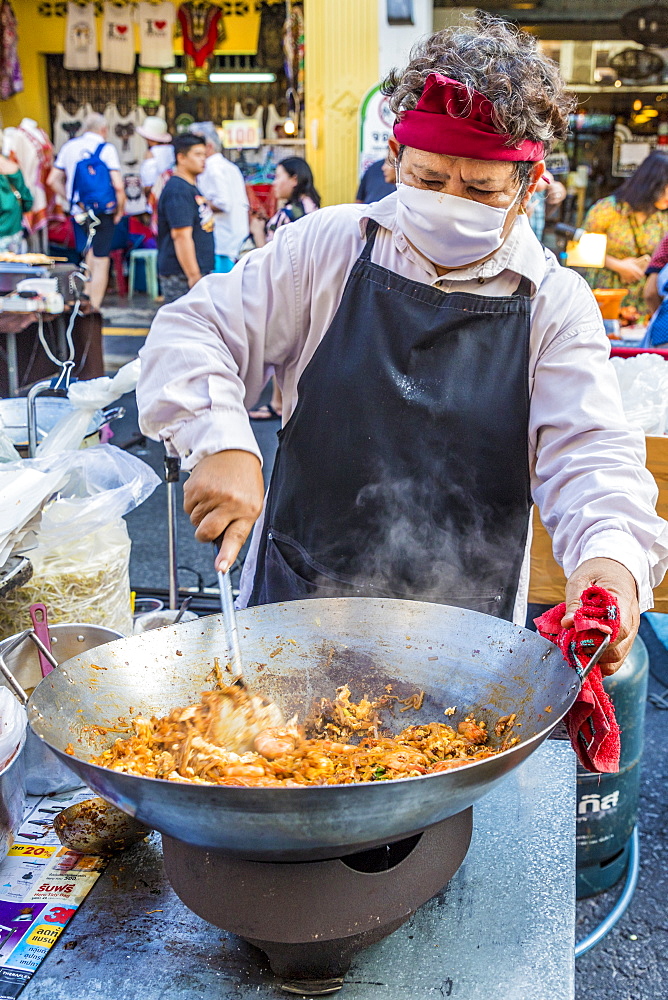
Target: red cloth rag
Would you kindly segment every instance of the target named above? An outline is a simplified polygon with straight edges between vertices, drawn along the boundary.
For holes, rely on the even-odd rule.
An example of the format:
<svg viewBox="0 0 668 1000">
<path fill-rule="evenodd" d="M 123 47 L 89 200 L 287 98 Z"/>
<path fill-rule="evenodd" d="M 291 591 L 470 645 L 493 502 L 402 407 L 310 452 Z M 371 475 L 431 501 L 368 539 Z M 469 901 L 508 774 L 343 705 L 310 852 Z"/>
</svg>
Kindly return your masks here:
<svg viewBox="0 0 668 1000">
<path fill-rule="evenodd" d="M 601 670 L 598 663 L 583 684 L 576 701 L 565 717 L 565 722 L 573 748 L 581 763 L 589 771 L 598 773 L 619 772 L 620 750 L 620 731 L 615 716 L 614 707 L 603 687 Z M 620 628 L 619 609 L 616 598 L 603 588 L 592 586 L 581 594 L 581 607 L 574 613 L 574 626 L 562 629 L 561 622 L 567 607 L 562 603 L 546 612 L 534 621 L 539 633 L 559 646 L 566 660 L 578 672 L 588 663 L 605 634 L 609 634 L 612 642 L 616 640 Z"/>
</svg>

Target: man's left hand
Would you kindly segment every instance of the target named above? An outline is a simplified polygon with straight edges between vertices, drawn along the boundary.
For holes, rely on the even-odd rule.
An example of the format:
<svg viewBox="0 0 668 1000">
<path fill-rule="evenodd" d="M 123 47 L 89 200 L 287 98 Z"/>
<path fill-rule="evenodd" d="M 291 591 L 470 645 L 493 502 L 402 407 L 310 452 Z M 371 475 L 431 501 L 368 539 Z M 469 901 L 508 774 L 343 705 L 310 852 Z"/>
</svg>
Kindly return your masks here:
<svg viewBox="0 0 668 1000">
<path fill-rule="evenodd" d="M 599 662 L 603 675 L 611 675 L 617 671 L 628 654 L 639 627 L 640 616 L 636 581 L 631 572 L 620 563 L 612 559 L 600 557 L 586 560 L 572 573 L 567 582 L 565 595 L 566 611 L 561 623 L 562 627 L 567 628 L 573 626 L 573 615 L 580 606 L 580 596 L 588 587 L 596 585 L 608 591 L 616 597 L 619 605 L 620 619 L 620 629 L 616 642 L 607 649 Z"/>
</svg>

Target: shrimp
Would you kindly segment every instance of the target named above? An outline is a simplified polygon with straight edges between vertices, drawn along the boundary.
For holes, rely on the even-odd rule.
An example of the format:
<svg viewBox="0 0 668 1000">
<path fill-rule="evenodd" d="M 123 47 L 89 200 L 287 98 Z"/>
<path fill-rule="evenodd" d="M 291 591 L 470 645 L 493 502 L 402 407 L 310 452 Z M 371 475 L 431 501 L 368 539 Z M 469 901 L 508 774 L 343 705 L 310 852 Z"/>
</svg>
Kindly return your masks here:
<svg viewBox="0 0 668 1000">
<path fill-rule="evenodd" d="M 470 759 L 465 758 L 463 759 L 453 759 L 440 762 L 434 765 L 431 769 L 431 773 L 448 771 L 455 768 L 468 764 L 472 762 Z"/>
<path fill-rule="evenodd" d="M 516 713 L 513 713 L 499 718 L 495 726 L 495 735 L 500 737 L 512 729 L 516 720 Z"/>
<path fill-rule="evenodd" d="M 475 744 L 484 744 L 488 737 L 484 722 L 477 723 L 471 714 L 458 724 L 458 733 L 468 741 Z"/>
<path fill-rule="evenodd" d="M 264 729 L 255 736 L 253 743 L 255 751 L 267 759 L 272 760 L 293 752 L 296 748 L 300 739 L 300 734 L 294 725 L 280 727 L 271 727 Z"/>
<path fill-rule="evenodd" d="M 418 771 L 425 774 L 427 761 L 423 754 L 410 753 L 409 751 L 399 751 L 384 757 L 380 760 L 381 767 L 402 773 L 413 771 Z"/>
<path fill-rule="evenodd" d="M 229 765 L 221 769 L 225 777 L 257 778 L 266 777 L 266 772 L 264 766 L 244 763 Z"/>
</svg>

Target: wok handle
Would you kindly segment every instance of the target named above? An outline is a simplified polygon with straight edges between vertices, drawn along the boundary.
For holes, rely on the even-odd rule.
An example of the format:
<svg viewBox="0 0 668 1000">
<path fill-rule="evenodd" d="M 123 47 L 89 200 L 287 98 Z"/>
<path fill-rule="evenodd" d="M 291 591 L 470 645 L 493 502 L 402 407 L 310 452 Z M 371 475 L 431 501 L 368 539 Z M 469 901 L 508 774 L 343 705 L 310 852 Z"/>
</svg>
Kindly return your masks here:
<svg viewBox="0 0 668 1000">
<path fill-rule="evenodd" d="M 610 635 L 607 633 L 587 664 L 578 671 L 582 685 L 598 662 L 600 658 L 610 644 Z"/>
<path fill-rule="evenodd" d="M 46 677 L 54 668 L 51 662 L 45 654 L 44 650 L 51 654 L 51 643 L 48 628 L 48 618 L 47 609 L 43 603 L 35 603 L 30 606 L 29 611 L 35 634 L 40 641 L 40 645 L 38 645 L 38 654 L 42 677 Z"/>
<path fill-rule="evenodd" d="M 16 636 L 13 640 L 6 643 L 0 651 L 0 672 L 4 677 L 8 685 L 21 704 L 25 706 L 29 700 L 28 696 L 14 676 L 5 662 L 4 657 L 18 647 L 30 634 L 31 630 L 27 629 Z"/>
</svg>

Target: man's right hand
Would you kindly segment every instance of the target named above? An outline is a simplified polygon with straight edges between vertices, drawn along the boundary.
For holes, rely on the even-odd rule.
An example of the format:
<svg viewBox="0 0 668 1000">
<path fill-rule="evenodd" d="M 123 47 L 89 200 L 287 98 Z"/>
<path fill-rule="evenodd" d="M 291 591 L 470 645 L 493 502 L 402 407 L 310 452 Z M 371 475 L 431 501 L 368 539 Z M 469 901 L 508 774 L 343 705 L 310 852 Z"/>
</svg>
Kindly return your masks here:
<svg viewBox="0 0 668 1000">
<path fill-rule="evenodd" d="M 196 529 L 195 537 L 201 542 L 215 541 L 221 535 L 225 535 L 216 561 L 216 568 L 224 572 L 232 565 L 255 522 L 262 512 L 264 493 L 264 487 L 261 464 L 257 456 L 247 451 L 235 450 L 226 450 L 205 457 L 197 464 L 184 486 L 184 508 Z"/>
</svg>

